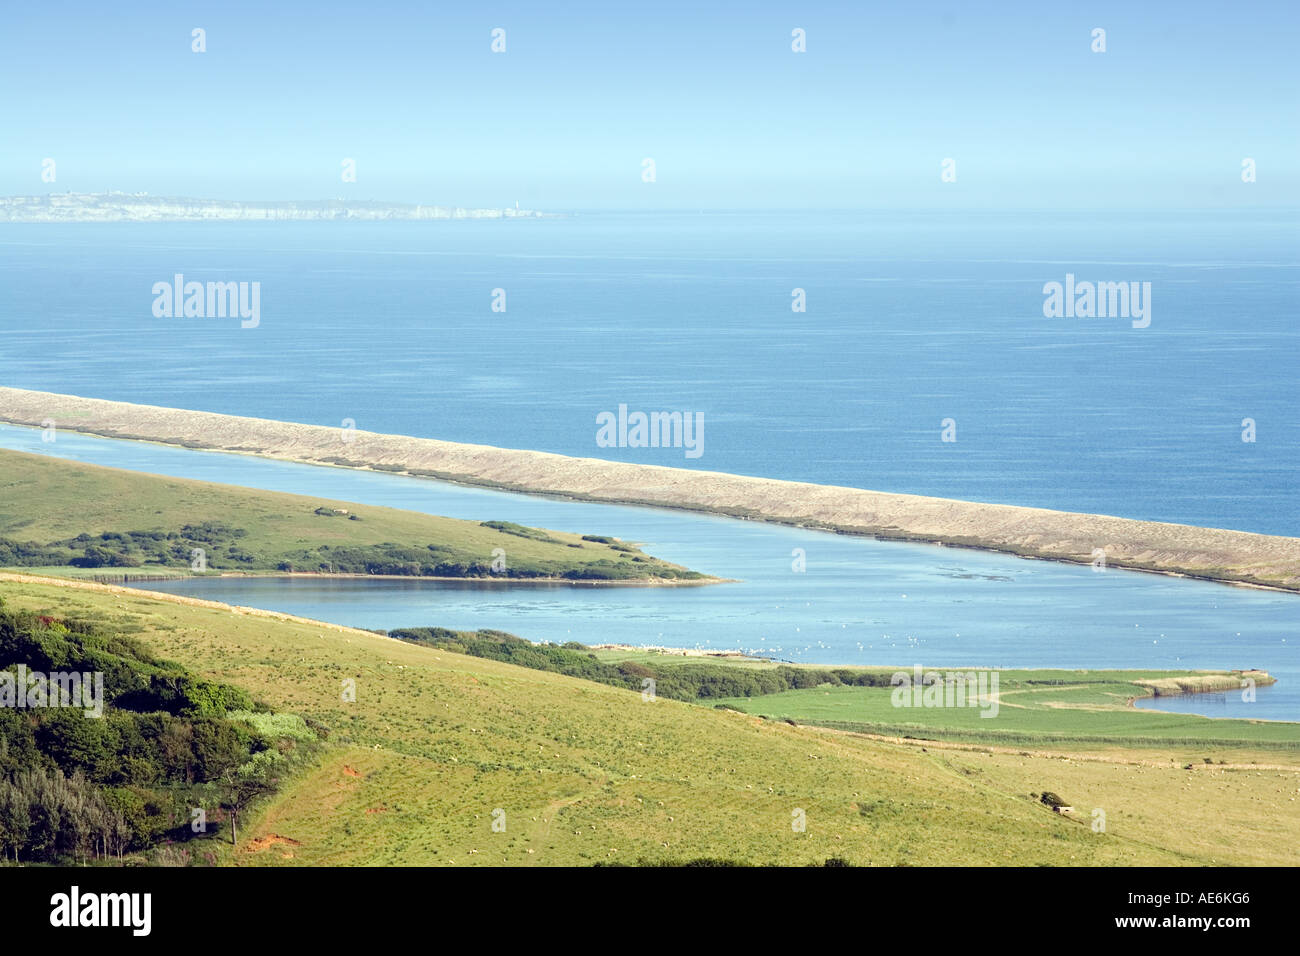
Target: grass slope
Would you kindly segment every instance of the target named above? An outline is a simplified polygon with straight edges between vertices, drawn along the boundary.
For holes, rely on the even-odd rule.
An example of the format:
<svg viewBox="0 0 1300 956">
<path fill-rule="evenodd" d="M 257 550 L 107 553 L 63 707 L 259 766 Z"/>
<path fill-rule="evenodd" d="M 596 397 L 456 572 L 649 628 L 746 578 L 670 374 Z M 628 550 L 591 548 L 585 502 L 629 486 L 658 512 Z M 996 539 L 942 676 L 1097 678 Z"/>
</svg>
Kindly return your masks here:
<svg viewBox="0 0 1300 956">
<path fill-rule="evenodd" d="M 704 576 L 648 556 L 618 540 L 531 529 L 503 522 L 479 523 L 398 510 L 145 474 L 0 450 L 0 539 L 46 546 L 58 541 L 76 547 L 129 548 L 140 568 L 106 567 L 116 574 L 190 568 L 190 545 L 204 546 L 208 568 L 214 571 L 272 572 L 284 561 L 297 570 L 312 571 L 350 561 L 353 566 L 383 567 L 385 561 L 404 563 L 392 548 L 415 551 L 427 566 L 459 566 L 465 575 L 505 578 L 515 575 L 621 580 L 691 580 Z M 98 535 L 155 532 L 178 535 L 168 542 L 138 538 L 127 545 Z M 493 575 L 489 569 L 495 548 L 504 551 L 507 573 Z M 173 549 L 163 563 L 140 547 Z M 73 543 L 83 533 L 96 540 Z M 226 530 L 214 533 L 202 527 L 206 524 Z"/>
<path fill-rule="evenodd" d="M 813 864 L 836 856 L 857 864 L 1124 864 L 1297 863 L 1300 832 L 1297 765 L 1187 772 L 1167 756 L 1146 750 L 1137 759 L 1119 747 L 1103 759 L 1079 760 L 1044 754 L 929 748 L 885 742 L 819 728 L 800 727 L 663 699 L 647 703 L 638 693 L 407 643 L 360 631 L 104 586 L 4 581 L 0 592 L 12 606 L 106 616 L 130 627 L 154 651 L 209 677 L 239 685 L 275 708 L 319 719 L 334 729 L 321 763 L 291 783 L 246 829 L 252 839 L 225 857 L 236 864 L 361 864 L 522 865 L 663 862 L 718 858 L 763 864 Z M 1055 791 L 1081 811 L 1074 818 L 1053 814 L 1030 794 Z M 1089 827 L 1093 807 L 1106 811 L 1106 832 Z M 356 680 L 356 702 L 341 700 L 342 679 Z M 805 833 L 790 826 L 796 809 L 807 813 Z M 497 809 L 506 812 L 506 832 L 491 829 Z"/>
</svg>

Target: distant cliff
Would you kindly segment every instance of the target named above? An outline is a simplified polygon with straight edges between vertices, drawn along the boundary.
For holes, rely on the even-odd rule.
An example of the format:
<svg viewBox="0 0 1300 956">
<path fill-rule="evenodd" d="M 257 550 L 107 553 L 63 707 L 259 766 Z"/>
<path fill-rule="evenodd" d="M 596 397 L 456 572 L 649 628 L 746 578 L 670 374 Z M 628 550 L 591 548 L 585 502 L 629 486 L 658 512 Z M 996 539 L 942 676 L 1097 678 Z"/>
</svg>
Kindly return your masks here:
<svg viewBox="0 0 1300 956">
<path fill-rule="evenodd" d="M 470 219 L 538 218 L 547 214 L 515 208 L 493 209 L 471 209 L 448 206 L 341 200 L 251 202 L 151 196 L 147 194 L 110 192 L 97 194 L 68 193 L 21 197 L 0 197 L 0 222 L 133 222 L 156 221 L 246 221 L 263 220 L 296 221 L 347 220 L 362 221 L 402 221 Z"/>
</svg>

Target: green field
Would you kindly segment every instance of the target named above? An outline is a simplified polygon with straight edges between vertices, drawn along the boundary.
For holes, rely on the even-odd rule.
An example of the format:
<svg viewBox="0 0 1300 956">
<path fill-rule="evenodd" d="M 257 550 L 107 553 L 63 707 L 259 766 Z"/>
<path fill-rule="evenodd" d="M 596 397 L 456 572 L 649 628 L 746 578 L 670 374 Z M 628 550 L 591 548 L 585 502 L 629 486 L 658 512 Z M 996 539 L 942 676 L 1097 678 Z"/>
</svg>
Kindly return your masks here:
<svg viewBox="0 0 1300 956">
<path fill-rule="evenodd" d="M 242 688 L 276 711 L 299 714 L 330 729 L 321 757 L 248 818 L 240 846 L 217 845 L 218 860 L 239 865 L 531 865 L 686 862 L 713 858 L 752 864 L 820 865 L 830 858 L 875 865 L 1116 865 L 1295 864 L 1300 861 L 1300 754 L 1247 746 L 1220 752 L 1227 763 L 1204 765 L 1202 744 L 1092 746 L 1089 755 L 952 743 L 892 742 L 680 702 L 382 637 L 373 633 L 84 583 L 53 585 L 11 579 L 0 583 L 0 593 L 12 608 L 96 619 L 134 634 L 149 650 L 198 674 Z M 1074 806 L 1074 814 L 1055 814 L 1037 799 L 1048 790 Z M 341 700 L 342 679 L 355 680 L 356 701 Z M 1095 811 L 1104 812 L 1105 830 L 1097 833 Z M 806 830 L 793 829 L 802 811 Z"/>
<path fill-rule="evenodd" d="M 1199 743 L 1214 747 L 1256 746 L 1300 751 L 1300 723 L 1212 718 L 1135 709 L 1128 701 L 1152 694 L 1142 682 L 1168 680 L 1188 673 L 1161 671 L 1104 671 L 1000 670 L 998 708 L 894 706 L 890 688 L 831 686 L 797 689 L 759 697 L 724 697 L 715 704 L 773 718 L 870 733 L 1008 744 L 1118 744 L 1147 747 Z"/>
<path fill-rule="evenodd" d="M 207 573 L 323 572 L 414 576 L 557 579 L 591 582 L 693 583 L 713 579 L 644 554 L 636 547 L 612 538 L 532 529 L 505 522 L 472 522 L 385 508 L 150 475 L 0 450 L 0 567 L 38 568 L 42 571 L 91 577 L 190 573 L 196 548 L 202 551 Z"/>
<path fill-rule="evenodd" d="M 1300 751 L 1300 723 L 1216 718 L 1134 709 L 1133 699 L 1186 692 L 1190 688 L 1240 694 L 1244 676 L 1258 688 L 1275 682 L 1260 671 L 1064 670 L 1057 669 L 981 671 L 986 683 L 980 688 L 976 670 L 928 668 L 926 672 L 974 681 L 960 703 L 955 693 L 941 706 L 919 706 L 909 693 L 895 692 L 891 682 L 899 667 L 829 667 L 736 656 L 695 655 L 628 648 L 588 648 L 578 644 L 537 646 L 502 632 L 459 633 L 416 628 L 390 631 L 391 636 L 633 689 L 640 688 L 645 677 L 655 680 L 658 695 L 769 718 L 879 735 L 1003 744 L 1159 746 L 1193 744 Z"/>
</svg>

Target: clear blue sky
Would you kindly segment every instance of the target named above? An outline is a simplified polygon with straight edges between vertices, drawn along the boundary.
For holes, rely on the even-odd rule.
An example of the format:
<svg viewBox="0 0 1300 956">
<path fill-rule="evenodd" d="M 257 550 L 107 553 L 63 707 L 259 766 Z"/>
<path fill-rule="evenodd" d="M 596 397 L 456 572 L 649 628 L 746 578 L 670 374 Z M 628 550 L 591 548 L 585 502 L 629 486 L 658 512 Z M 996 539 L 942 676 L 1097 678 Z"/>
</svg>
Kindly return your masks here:
<svg viewBox="0 0 1300 956">
<path fill-rule="evenodd" d="M 555 209 L 799 207 L 1127 208 L 1300 205 L 1300 2 L 1116 2 L 664 3 L 464 4 L 460 11 L 441 3 L 109 3 L 9 3 L 0 30 L 0 195 L 115 189 L 163 194 L 241 198 L 365 198 Z M 1242 157 L 1256 159 L 1259 181 L 1247 188 L 1239 181 Z M 340 182 L 340 162 L 347 156 L 357 161 L 357 183 Z M 956 159 L 957 183 L 940 182 L 940 161 Z M 193 27 L 206 29 L 207 53 L 190 52 Z M 1090 51 L 1092 28 L 1106 29 L 1107 53 Z M 790 51 L 793 28 L 807 30 L 807 53 Z M 494 27 L 506 29 L 506 53 L 489 51 Z M 56 159 L 56 183 L 41 182 L 41 160 Z M 645 156 L 657 162 L 657 183 L 640 181 Z"/>
</svg>

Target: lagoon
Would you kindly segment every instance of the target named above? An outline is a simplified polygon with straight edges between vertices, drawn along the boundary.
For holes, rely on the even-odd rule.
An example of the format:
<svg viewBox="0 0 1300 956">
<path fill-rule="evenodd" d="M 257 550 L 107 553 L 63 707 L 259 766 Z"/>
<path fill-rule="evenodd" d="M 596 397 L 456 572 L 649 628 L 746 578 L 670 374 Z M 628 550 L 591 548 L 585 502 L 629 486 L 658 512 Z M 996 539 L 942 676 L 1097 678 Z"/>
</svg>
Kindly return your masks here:
<svg viewBox="0 0 1300 956">
<path fill-rule="evenodd" d="M 36 429 L 0 425 L 0 447 L 140 471 L 400 508 L 475 520 L 504 520 L 561 530 L 612 535 L 639 542 L 656 556 L 737 582 L 694 588 L 586 588 L 386 579 L 206 578 L 147 583 L 144 587 L 368 628 L 432 625 L 462 629 L 495 627 L 534 640 L 732 649 L 808 663 L 948 667 L 1189 668 L 1263 668 L 1280 680 L 1248 703 L 1233 695 L 1158 700 L 1160 709 L 1276 720 L 1300 720 L 1300 596 L 1144 573 L 1021 559 L 989 552 L 873 540 L 722 517 L 513 494 L 400 476 L 60 433 L 47 444 Z"/>
</svg>

